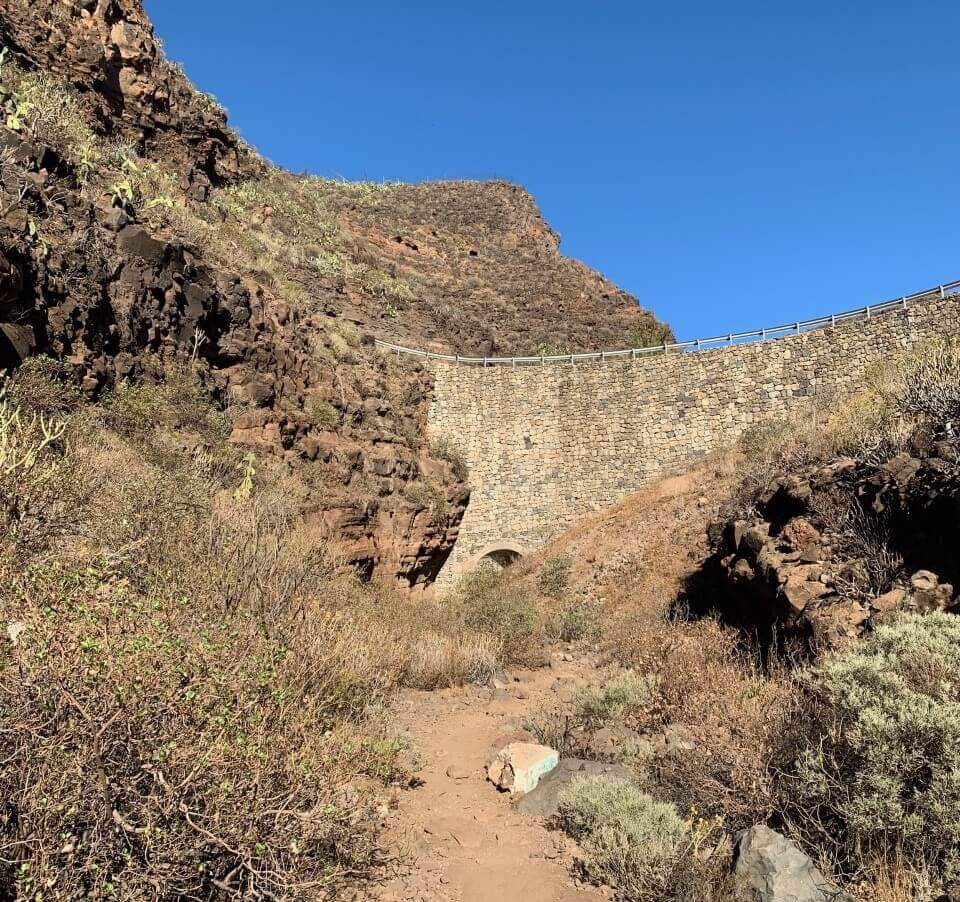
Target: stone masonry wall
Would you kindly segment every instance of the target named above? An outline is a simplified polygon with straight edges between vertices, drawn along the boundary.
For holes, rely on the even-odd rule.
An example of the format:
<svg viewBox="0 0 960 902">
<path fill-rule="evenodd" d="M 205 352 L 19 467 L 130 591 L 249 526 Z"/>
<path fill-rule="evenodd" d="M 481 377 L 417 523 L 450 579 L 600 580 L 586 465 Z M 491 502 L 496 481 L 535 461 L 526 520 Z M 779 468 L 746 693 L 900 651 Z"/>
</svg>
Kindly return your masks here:
<svg viewBox="0 0 960 902">
<path fill-rule="evenodd" d="M 713 450 L 733 443 L 747 428 L 761 421 L 786 415 L 796 404 L 812 399 L 829 400 L 855 388 L 871 365 L 932 337 L 960 338 L 960 297 L 919 301 L 907 308 L 767 342 L 692 353 L 676 353 L 603 362 L 486 368 L 438 363 L 428 425 L 433 436 L 446 436 L 463 448 L 469 464 L 472 495 L 455 548 L 441 575 L 442 584 L 492 550 L 530 551 L 588 513 L 607 507 L 651 481 L 694 466 Z"/>
</svg>

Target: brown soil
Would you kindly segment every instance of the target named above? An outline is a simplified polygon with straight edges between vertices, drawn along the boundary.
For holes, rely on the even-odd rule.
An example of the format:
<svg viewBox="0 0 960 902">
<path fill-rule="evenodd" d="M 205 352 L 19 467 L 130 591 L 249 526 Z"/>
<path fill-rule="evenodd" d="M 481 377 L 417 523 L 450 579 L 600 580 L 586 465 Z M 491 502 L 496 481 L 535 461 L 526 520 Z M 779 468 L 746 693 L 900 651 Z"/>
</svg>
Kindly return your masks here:
<svg viewBox="0 0 960 902">
<path fill-rule="evenodd" d="M 564 661 L 558 652 L 549 667 L 535 671 L 520 671 L 508 677 L 506 688 L 490 689 L 472 687 L 434 692 L 407 692 L 399 699 L 396 713 L 398 724 L 407 734 L 423 765 L 417 776 L 424 783 L 404 795 L 390 832 L 398 851 L 406 853 L 407 870 L 372 896 L 382 902 L 442 902 L 562 902 L 610 898 L 606 890 L 576 881 L 574 867 L 575 844 L 542 821 L 515 811 L 507 794 L 501 794 L 486 780 L 485 768 L 496 752 L 521 732 L 528 717 L 571 697 L 576 687 L 597 679 L 593 660 Z"/>
<path fill-rule="evenodd" d="M 396 708 L 396 721 L 423 762 L 418 775 L 424 784 L 403 794 L 391 822 L 391 836 L 408 869 L 373 896 L 382 902 L 409 900 L 465 902 L 556 902 L 562 900 L 611 898 L 607 888 L 588 886 L 576 880 L 576 844 L 541 820 L 520 814 L 485 778 L 484 768 L 498 750 L 518 736 L 530 718 L 569 704 L 579 686 L 601 684 L 604 655 L 553 651 L 549 668 L 511 673 L 498 689 L 471 687 L 433 692 L 404 692 Z M 574 527 L 537 555 L 537 560 L 564 553 L 574 559 L 571 593 L 598 599 L 611 611 L 644 611 L 657 618 L 676 599 L 679 589 L 709 553 L 705 526 L 717 513 L 729 478 L 722 466 L 664 480 Z M 522 565 L 535 580 L 535 560 Z"/>
</svg>

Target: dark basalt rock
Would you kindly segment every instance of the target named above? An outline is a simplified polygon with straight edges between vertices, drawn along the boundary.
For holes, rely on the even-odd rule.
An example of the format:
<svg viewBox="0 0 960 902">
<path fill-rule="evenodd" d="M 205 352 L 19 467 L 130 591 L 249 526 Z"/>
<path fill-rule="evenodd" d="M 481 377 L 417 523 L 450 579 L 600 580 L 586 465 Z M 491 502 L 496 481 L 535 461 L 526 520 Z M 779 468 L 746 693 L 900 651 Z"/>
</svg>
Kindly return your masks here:
<svg viewBox="0 0 960 902">
<path fill-rule="evenodd" d="M 716 551 L 709 564 L 721 613 L 732 622 L 758 635 L 764 642 L 800 642 L 813 652 L 842 646 L 898 611 L 921 612 L 952 609 L 956 604 L 954 587 L 960 584 L 960 469 L 957 465 L 957 442 L 941 441 L 922 452 L 899 454 L 879 465 L 845 459 L 779 478 L 758 498 L 758 518 L 713 524 L 709 532 Z M 829 512 L 848 504 L 850 510 L 842 524 Z"/>
</svg>

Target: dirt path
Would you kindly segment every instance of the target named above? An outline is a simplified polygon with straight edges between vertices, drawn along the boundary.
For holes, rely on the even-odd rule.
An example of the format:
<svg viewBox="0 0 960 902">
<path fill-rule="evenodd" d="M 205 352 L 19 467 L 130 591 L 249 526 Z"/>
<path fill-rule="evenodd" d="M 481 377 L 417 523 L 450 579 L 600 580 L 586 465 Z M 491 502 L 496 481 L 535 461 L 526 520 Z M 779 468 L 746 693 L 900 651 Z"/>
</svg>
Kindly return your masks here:
<svg viewBox="0 0 960 902">
<path fill-rule="evenodd" d="M 516 737 L 527 718 L 551 707 L 591 679 L 592 665 L 585 661 L 565 661 L 558 652 L 549 668 L 513 673 L 495 690 L 473 687 L 435 692 L 406 692 L 398 702 L 397 719 L 421 757 L 423 785 L 404 793 L 392 829 L 396 843 L 408 850 L 409 869 L 374 895 L 382 902 L 562 902 L 608 899 L 606 890 L 578 883 L 572 875 L 574 845 L 559 832 L 547 829 L 541 820 L 514 811 L 508 795 L 498 793 L 485 777 L 485 766 L 499 748 Z"/>
</svg>

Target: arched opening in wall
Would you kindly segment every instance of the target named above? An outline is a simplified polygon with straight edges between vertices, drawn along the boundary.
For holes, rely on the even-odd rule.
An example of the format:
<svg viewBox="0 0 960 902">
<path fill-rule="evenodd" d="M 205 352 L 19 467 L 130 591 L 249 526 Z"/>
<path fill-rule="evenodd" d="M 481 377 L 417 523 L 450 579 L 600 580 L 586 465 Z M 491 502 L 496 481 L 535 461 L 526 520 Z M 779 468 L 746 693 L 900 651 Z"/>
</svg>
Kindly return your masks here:
<svg viewBox="0 0 960 902">
<path fill-rule="evenodd" d="M 500 542 L 489 545 L 480 551 L 472 560 L 466 569 L 470 570 L 482 568 L 490 568 L 499 571 L 517 562 L 526 554 L 526 550 L 515 543 L 507 542 Z"/>
<path fill-rule="evenodd" d="M 489 553 L 482 558 L 478 563 L 478 567 L 496 568 L 497 570 L 501 570 L 513 564 L 523 556 L 520 553 L 511 549 L 501 549 Z"/>
</svg>

